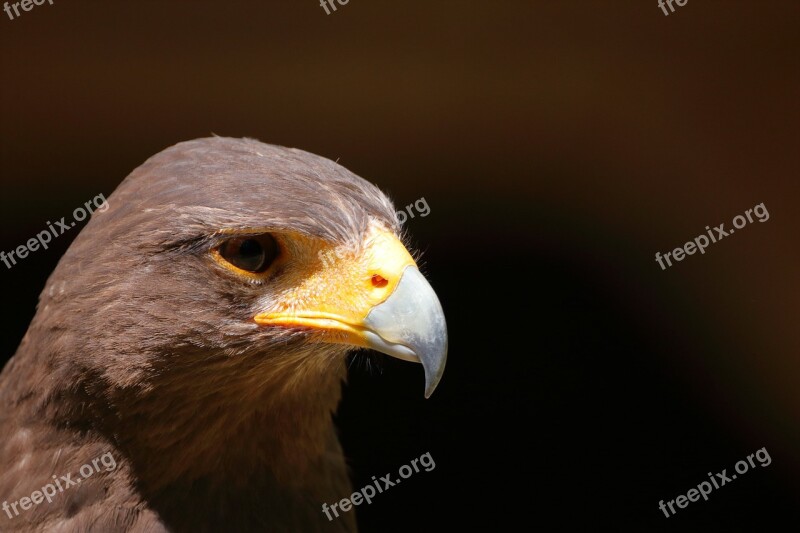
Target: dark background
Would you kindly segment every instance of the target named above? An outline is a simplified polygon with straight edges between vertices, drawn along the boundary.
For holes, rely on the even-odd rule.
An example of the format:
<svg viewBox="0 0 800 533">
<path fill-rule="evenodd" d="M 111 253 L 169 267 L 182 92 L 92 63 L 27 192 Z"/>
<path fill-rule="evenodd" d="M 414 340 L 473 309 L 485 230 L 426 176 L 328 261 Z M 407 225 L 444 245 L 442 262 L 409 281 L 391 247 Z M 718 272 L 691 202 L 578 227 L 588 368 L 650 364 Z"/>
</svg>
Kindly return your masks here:
<svg viewBox="0 0 800 533">
<path fill-rule="evenodd" d="M 451 342 L 447 372 L 432 399 L 424 400 L 421 368 L 387 359 L 379 373 L 355 363 L 337 421 L 358 488 L 430 451 L 437 465 L 357 508 L 363 532 L 472 530 L 769 531 L 800 516 L 800 360 L 797 323 L 800 294 L 798 281 L 800 73 L 800 5 L 795 1 L 691 1 L 666 18 L 655 1 L 489 2 L 352 0 L 328 16 L 315 0 L 288 2 L 133 1 L 128 2 L 54 0 L 11 21 L 0 11 L 0 141 L 3 195 L 0 201 L 0 251 L 14 248 L 99 193 L 107 195 L 145 158 L 179 141 L 211 135 L 245 136 L 319 153 L 339 162 L 389 192 L 400 207 L 425 196 L 432 212 L 406 223 L 447 314 Z M 13 354 L 35 310 L 37 296 L 77 229 L 8 270 L 1 264 L 3 331 L 0 361 Z M 770 220 L 755 223 L 664 271 L 654 261 L 655 251 L 666 252 L 763 201 Z M 674 498 L 764 446 L 773 460 L 666 519 L 657 502 Z"/>
</svg>

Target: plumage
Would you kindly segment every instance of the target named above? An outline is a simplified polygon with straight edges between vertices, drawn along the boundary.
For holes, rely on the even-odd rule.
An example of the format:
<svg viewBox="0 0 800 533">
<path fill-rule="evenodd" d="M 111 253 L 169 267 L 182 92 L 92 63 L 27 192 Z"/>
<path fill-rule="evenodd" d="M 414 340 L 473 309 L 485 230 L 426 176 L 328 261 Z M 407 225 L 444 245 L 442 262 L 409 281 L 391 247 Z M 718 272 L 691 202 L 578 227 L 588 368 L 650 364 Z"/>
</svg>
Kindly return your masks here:
<svg viewBox="0 0 800 533">
<path fill-rule="evenodd" d="M 12 502 L 110 452 L 118 466 L 112 471 L 103 471 L 12 518 L 0 512 L 0 531 L 355 531 L 354 512 L 330 522 L 320 511 L 320 502 L 334 502 L 352 493 L 347 469 L 332 421 L 346 374 L 345 355 L 354 347 L 337 331 L 308 332 L 307 328 L 266 326 L 252 318 L 261 311 L 287 312 L 303 306 L 332 305 L 327 294 L 343 290 L 319 261 L 318 251 L 333 246 L 350 258 L 362 257 L 375 228 L 395 236 L 401 231 L 390 200 L 374 186 L 324 157 L 250 140 L 214 137 L 181 143 L 154 156 L 129 175 L 108 199 L 109 209 L 96 213 L 71 245 L 46 283 L 34 318 L 17 351 L 0 376 L 0 470 L 0 498 Z M 209 251 L 232 234 L 259 231 L 281 235 L 282 258 L 268 278 L 236 275 L 209 259 Z M 444 365 L 443 354 L 436 369 L 424 366 L 434 387 Z M 359 301 L 360 294 L 334 301 Z M 349 261 L 341 269 L 359 270 Z"/>
</svg>

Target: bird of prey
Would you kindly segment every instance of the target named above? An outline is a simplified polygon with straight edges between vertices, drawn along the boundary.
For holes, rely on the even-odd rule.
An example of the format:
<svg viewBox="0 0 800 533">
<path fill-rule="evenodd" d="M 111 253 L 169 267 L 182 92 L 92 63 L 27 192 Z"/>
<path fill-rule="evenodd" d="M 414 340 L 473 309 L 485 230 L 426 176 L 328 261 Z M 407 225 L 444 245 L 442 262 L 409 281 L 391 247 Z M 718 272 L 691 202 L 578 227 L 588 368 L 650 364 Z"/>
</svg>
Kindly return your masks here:
<svg viewBox="0 0 800 533">
<path fill-rule="evenodd" d="M 0 531 L 92 531 L 167 532 L 237 531 L 291 532 L 356 531 L 352 511 L 330 521 L 321 511 L 321 503 L 339 501 L 353 492 L 332 419 L 346 374 L 346 355 L 359 346 L 423 364 L 427 397 L 443 375 L 448 337 L 441 305 L 399 237 L 401 229 L 391 203 L 379 189 L 330 160 L 303 151 L 265 144 L 254 140 L 213 137 L 180 143 L 151 157 L 127 177 L 76 238 L 46 283 L 34 318 L 17 351 L 0 376 Z M 42 501 L 42 489 L 59 484 L 59 491 Z"/>
</svg>

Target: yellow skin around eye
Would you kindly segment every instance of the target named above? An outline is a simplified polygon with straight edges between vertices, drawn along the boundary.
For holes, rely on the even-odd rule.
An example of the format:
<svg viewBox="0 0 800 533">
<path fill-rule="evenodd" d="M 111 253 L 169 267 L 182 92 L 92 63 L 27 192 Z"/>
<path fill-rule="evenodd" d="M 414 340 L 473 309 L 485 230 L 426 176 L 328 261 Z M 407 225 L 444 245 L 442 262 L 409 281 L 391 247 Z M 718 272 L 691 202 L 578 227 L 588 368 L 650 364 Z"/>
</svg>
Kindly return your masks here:
<svg viewBox="0 0 800 533">
<path fill-rule="evenodd" d="M 332 245 L 300 236 L 293 238 L 289 249 L 282 248 L 286 255 L 283 259 L 280 297 L 273 308 L 257 314 L 254 318 L 257 323 L 266 326 L 301 327 L 313 329 L 328 342 L 366 346 L 361 325 L 372 308 L 386 300 L 395 289 L 406 267 L 416 265 L 410 254 L 395 235 L 379 227 L 371 227 L 360 247 L 331 253 Z"/>
</svg>

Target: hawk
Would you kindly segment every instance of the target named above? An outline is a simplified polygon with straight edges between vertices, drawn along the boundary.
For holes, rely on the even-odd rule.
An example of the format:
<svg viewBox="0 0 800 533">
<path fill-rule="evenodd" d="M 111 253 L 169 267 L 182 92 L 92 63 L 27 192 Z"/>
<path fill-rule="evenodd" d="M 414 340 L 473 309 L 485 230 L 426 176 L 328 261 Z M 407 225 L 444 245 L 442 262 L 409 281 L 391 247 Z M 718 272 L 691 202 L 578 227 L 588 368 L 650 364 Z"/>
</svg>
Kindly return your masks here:
<svg viewBox="0 0 800 533">
<path fill-rule="evenodd" d="M 0 376 L 0 487 L 2 531 L 106 531 L 155 532 L 242 531 L 301 532 L 356 531 L 353 512 L 330 521 L 321 511 L 321 503 L 338 501 L 352 493 L 346 465 L 332 420 L 346 375 L 346 355 L 360 347 L 423 364 L 426 397 L 434 391 L 446 363 L 447 335 L 442 306 L 399 237 L 401 230 L 391 202 L 378 188 L 328 159 L 302 151 L 244 139 L 214 137 L 181 143 L 162 151 L 134 170 L 108 199 L 108 209 L 97 210 L 55 268 L 40 297 L 36 313 L 18 349 Z"/>
</svg>

